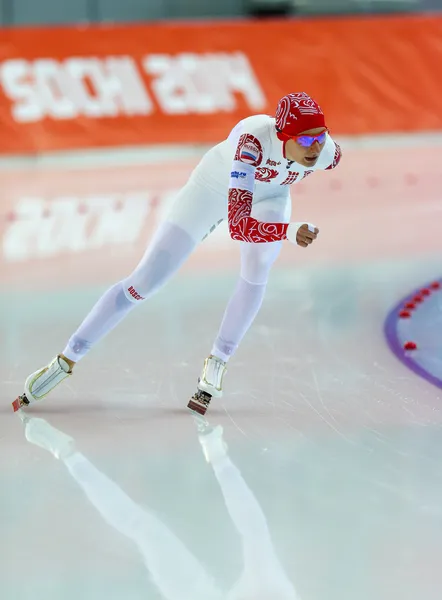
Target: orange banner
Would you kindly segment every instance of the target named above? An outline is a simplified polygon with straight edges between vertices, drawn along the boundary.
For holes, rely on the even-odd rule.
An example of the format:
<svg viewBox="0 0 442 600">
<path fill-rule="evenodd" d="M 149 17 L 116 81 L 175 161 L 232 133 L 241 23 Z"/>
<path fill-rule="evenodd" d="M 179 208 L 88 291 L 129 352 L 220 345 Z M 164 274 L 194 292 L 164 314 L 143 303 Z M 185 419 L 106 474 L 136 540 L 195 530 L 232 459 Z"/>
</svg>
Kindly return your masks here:
<svg viewBox="0 0 442 600">
<path fill-rule="evenodd" d="M 442 17 L 429 16 L 323 20 L 245 21 L 225 23 L 170 24 L 3 30 L 0 42 L 0 153 L 25 153 L 77 148 L 166 143 L 211 143 L 222 139 L 239 119 L 255 113 L 273 113 L 279 97 L 290 91 L 304 90 L 317 98 L 325 111 L 332 132 L 344 134 L 370 134 L 383 132 L 428 131 L 442 128 L 442 100 L 438 75 L 442 61 Z"/>
</svg>

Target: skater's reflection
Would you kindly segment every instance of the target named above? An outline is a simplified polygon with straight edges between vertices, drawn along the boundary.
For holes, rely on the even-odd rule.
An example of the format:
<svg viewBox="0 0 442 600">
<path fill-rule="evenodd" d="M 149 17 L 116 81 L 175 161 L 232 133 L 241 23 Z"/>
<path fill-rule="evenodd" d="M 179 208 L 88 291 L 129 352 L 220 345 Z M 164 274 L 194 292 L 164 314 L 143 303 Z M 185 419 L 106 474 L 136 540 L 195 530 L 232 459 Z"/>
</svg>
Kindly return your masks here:
<svg viewBox="0 0 442 600">
<path fill-rule="evenodd" d="M 239 582 L 226 594 L 222 592 L 200 562 L 154 513 L 137 505 L 111 480 L 98 470 L 76 447 L 74 440 L 42 419 L 23 416 L 26 440 L 47 450 L 64 463 L 69 472 L 107 523 L 134 542 L 143 556 L 153 581 L 167 600 L 294 600 L 298 598 L 291 584 L 283 570 L 274 551 L 265 517 L 256 499 L 245 482 L 240 472 L 229 458 L 221 426 L 213 428 L 205 419 L 195 419 L 198 429 L 198 435 L 206 460 L 211 466 L 221 489 L 228 512 L 242 539 L 244 566 Z"/>
<path fill-rule="evenodd" d="M 238 468 L 231 462 L 223 435 L 223 430 L 221 426 L 212 427 L 205 418 L 195 417 L 201 445 L 207 461 L 211 466 L 222 492 L 227 510 L 234 525 L 241 537 L 243 554 L 243 571 L 237 583 L 227 596 L 228 600 L 294 600 L 299 598 L 281 565 L 274 549 L 265 515 Z"/>
</svg>

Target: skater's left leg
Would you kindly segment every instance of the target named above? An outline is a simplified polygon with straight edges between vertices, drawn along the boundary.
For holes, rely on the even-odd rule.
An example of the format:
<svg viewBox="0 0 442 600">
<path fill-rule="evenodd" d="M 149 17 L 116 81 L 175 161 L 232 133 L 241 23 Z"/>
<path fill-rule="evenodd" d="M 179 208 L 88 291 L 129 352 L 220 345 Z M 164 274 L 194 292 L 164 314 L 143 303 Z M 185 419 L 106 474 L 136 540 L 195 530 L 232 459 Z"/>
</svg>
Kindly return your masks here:
<svg viewBox="0 0 442 600">
<path fill-rule="evenodd" d="M 265 244 L 241 244 L 241 272 L 235 290 L 229 301 L 217 336 L 213 346 L 211 354 L 220 358 L 225 362 L 232 356 L 252 324 L 262 305 L 270 271 L 282 248 L 282 242 L 273 242 Z"/>
<path fill-rule="evenodd" d="M 244 336 L 252 324 L 262 304 L 271 268 L 278 257 L 282 248 L 282 242 L 273 242 L 260 244 L 241 242 L 241 267 L 240 276 L 234 292 L 229 301 L 217 336 L 212 349 L 212 354 L 226 362 L 235 352 Z M 253 206 L 252 214 L 258 221 L 281 223 L 289 222 L 291 214 L 291 198 L 287 191 L 279 197 L 263 200 Z"/>
<path fill-rule="evenodd" d="M 241 268 L 239 280 L 226 308 L 219 332 L 216 338 L 210 355 L 206 361 L 198 385 L 198 390 L 189 403 L 188 407 L 202 415 L 206 413 L 211 397 L 222 397 L 222 384 L 227 362 L 234 353 L 256 317 L 262 304 L 270 271 L 282 248 L 282 242 L 271 242 L 263 244 L 241 243 Z M 258 204 L 253 211 L 255 218 L 261 221 L 274 222 L 287 222 L 290 217 L 290 196 L 263 201 Z"/>
</svg>

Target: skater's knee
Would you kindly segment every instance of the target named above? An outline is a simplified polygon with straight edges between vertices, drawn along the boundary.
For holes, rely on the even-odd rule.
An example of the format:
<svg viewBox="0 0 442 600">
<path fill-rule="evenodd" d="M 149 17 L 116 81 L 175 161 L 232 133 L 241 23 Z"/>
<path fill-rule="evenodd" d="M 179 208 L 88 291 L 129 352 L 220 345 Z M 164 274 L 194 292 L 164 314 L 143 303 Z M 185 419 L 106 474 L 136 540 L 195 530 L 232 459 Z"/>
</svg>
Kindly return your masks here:
<svg viewBox="0 0 442 600">
<path fill-rule="evenodd" d="M 164 250 L 157 250 L 153 255 L 135 270 L 131 275 L 124 280 L 124 292 L 127 299 L 132 302 L 137 303 L 146 299 L 158 291 L 169 278 L 173 270 L 173 258 L 169 252 Z"/>
<path fill-rule="evenodd" d="M 140 288 L 135 286 L 131 283 L 129 277 L 128 280 L 124 282 L 124 286 L 123 288 L 125 299 L 131 303 L 136 304 L 145 300 L 146 296 L 139 292 Z"/>
<path fill-rule="evenodd" d="M 77 360 L 82 357 L 91 349 L 92 345 L 88 340 L 83 339 L 76 335 L 74 335 L 69 339 L 68 346 L 71 352 L 71 356 L 75 356 Z"/>
<path fill-rule="evenodd" d="M 143 258 L 131 275 L 124 280 L 124 292 L 128 300 L 132 302 L 138 302 L 148 298 L 156 292 L 175 274 L 194 248 L 196 243 L 187 232 L 174 225 L 167 223 L 160 228 Z"/>
</svg>

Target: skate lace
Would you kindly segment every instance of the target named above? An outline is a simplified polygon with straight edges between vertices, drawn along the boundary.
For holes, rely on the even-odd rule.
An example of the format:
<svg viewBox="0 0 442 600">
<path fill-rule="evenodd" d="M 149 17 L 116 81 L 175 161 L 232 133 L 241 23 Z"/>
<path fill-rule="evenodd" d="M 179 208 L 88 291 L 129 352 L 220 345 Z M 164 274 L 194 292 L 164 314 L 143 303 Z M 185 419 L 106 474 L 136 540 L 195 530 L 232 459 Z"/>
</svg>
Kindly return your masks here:
<svg viewBox="0 0 442 600">
<path fill-rule="evenodd" d="M 59 378 L 61 374 L 69 373 L 69 366 L 63 359 L 59 360 L 57 356 L 48 366 L 47 369 L 42 371 L 36 379 L 31 385 L 31 389 L 32 393 L 37 394 L 41 393 L 44 390 L 51 387 L 53 382 Z"/>
<path fill-rule="evenodd" d="M 32 387 L 32 392 L 37 394 L 45 388 L 52 383 L 52 381 L 58 377 L 60 373 L 64 372 L 58 363 L 52 362 L 47 369 L 36 381 Z"/>
</svg>

